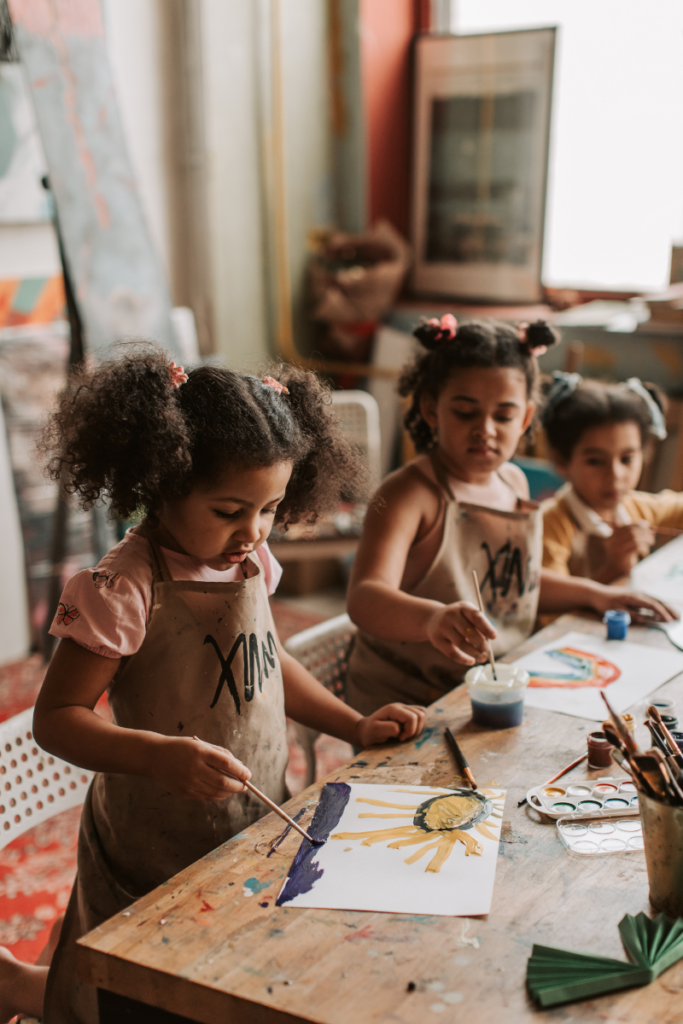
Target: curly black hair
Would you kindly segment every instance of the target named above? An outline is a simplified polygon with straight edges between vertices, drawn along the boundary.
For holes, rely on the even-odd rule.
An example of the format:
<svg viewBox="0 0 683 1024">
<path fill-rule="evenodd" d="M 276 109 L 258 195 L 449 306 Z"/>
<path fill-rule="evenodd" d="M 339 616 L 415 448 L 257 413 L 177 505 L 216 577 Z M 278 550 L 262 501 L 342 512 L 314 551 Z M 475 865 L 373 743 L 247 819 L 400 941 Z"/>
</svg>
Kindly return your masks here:
<svg viewBox="0 0 683 1024">
<path fill-rule="evenodd" d="M 365 474 L 359 452 L 344 436 L 332 412 L 329 389 L 314 373 L 286 364 L 271 371 L 290 392 L 281 393 L 258 378 L 209 364 L 190 371 L 186 384 L 172 388 L 168 354 L 153 343 L 138 342 L 120 345 L 115 358 L 94 368 L 83 366 L 74 371 L 69 387 L 45 427 L 38 450 L 48 459 L 47 472 L 55 481 L 65 473 L 67 491 L 78 496 L 80 506 L 87 509 L 104 496 L 113 514 L 125 519 L 141 508 L 154 523 L 165 500 L 188 494 L 194 485 L 211 481 L 227 465 L 267 467 L 286 460 L 293 463 L 292 475 L 275 520 L 283 528 L 298 522 L 312 523 L 338 506 L 339 500 L 365 497 Z"/>
<path fill-rule="evenodd" d="M 426 451 L 434 445 L 433 432 L 421 413 L 421 400 L 425 394 L 437 399 L 447 381 L 461 369 L 503 367 L 519 369 L 525 376 L 528 398 L 535 398 L 538 381 L 538 367 L 534 350 L 541 346 L 550 347 L 559 341 L 559 335 L 544 321 L 537 321 L 520 332 L 508 324 L 493 320 L 472 320 L 459 325 L 456 332 L 454 317 L 447 317 L 420 325 L 414 333 L 427 352 L 419 356 L 403 373 L 399 382 L 400 396 L 413 398 L 403 421 L 419 453 Z"/>
<path fill-rule="evenodd" d="M 566 464 L 570 461 L 575 447 L 588 429 L 611 424 L 634 422 L 640 431 L 642 448 L 646 447 L 651 437 L 652 415 L 643 398 L 625 385 L 588 380 L 581 380 L 575 389 L 555 402 L 548 403 L 542 413 L 541 420 L 551 450 Z M 642 383 L 662 413 L 666 412 L 666 399 L 663 393 L 655 384 Z"/>
</svg>

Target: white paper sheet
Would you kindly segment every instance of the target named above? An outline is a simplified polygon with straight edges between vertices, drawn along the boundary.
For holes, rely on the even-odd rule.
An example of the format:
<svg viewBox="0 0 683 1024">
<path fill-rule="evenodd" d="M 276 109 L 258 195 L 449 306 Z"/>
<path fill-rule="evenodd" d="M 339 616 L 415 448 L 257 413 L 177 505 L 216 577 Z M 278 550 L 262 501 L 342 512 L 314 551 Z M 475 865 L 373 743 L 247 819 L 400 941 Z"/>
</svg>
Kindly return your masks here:
<svg viewBox="0 0 683 1024">
<path fill-rule="evenodd" d="M 683 609 L 683 536 L 672 540 L 634 566 L 631 575 L 631 585 L 633 589 L 643 592 L 675 606 L 680 610 Z"/>
<path fill-rule="evenodd" d="M 304 839 L 277 902 L 285 906 L 454 916 L 487 915 L 491 905 L 505 795 L 505 790 L 483 789 L 486 801 L 479 804 L 472 818 L 471 796 L 464 791 L 420 786 L 332 783 L 325 786 L 309 832 L 317 839 L 329 835 L 324 847 L 314 848 Z M 373 845 L 363 845 L 369 831 L 379 833 L 397 829 L 396 835 L 374 836 Z M 438 831 L 429 826 L 441 823 L 451 814 L 455 815 Z M 401 848 L 391 848 L 391 843 L 418 840 Z M 439 855 L 443 861 L 435 871 L 434 858 Z M 443 797 L 462 801 L 445 805 Z"/>
<path fill-rule="evenodd" d="M 520 659 L 514 664 L 525 669 L 532 677 L 532 683 L 527 690 L 525 701 L 527 706 L 600 721 L 606 717 L 607 711 L 600 694 L 603 689 L 615 711 L 623 712 L 683 670 L 683 654 L 673 649 L 661 649 L 625 641 L 613 641 L 577 632 L 570 632 Z M 579 677 L 565 681 L 558 679 L 558 685 L 541 686 L 535 683 L 535 678 L 550 678 L 560 676 Z M 592 676 L 593 685 L 586 685 L 583 676 Z M 582 653 L 588 656 L 584 667 L 580 657 Z"/>
</svg>

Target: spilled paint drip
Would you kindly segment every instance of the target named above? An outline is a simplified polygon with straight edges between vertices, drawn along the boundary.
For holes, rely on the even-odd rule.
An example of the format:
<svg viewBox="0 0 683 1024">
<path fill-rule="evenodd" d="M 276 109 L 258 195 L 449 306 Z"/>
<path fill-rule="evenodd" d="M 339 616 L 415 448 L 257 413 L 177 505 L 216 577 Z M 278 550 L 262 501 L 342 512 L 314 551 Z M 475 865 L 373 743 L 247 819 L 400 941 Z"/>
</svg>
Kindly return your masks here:
<svg viewBox="0 0 683 1024">
<path fill-rule="evenodd" d="M 245 895 L 252 895 L 260 893 L 264 889 L 271 886 L 272 882 L 261 881 L 254 877 L 252 877 L 243 882 L 243 888 L 250 891 L 245 893 Z"/>
<path fill-rule="evenodd" d="M 312 838 L 318 842 L 325 842 L 334 828 L 338 825 L 350 798 L 351 788 L 347 783 L 336 782 L 325 785 L 308 831 Z M 305 839 L 301 842 L 284 886 L 276 901 L 276 905 L 280 906 L 299 895 L 311 891 L 316 881 L 320 879 L 324 873 L 316 861 L 317 849 Z"/>
<path fill-rule="evenodd" d="M 435 727 L 426 727 L 423 731 L 421 735 L 419 740 L 415 744 L 415 748 L 420 749 L 427 741 L 431 739 L 436 731 L 437 731 Z"/>
<path fill-rule="evenodd" d="M 272 855 L 288 835 L 292 829 L 292 825 L 287 825 L 282 833 L 277 836 L 270 844 L 270 849 L 266 856 L 268 859 Z M 298 823 L 305 813 L 307 808 L 303 806 L 292 819 Z"/>
</svg>

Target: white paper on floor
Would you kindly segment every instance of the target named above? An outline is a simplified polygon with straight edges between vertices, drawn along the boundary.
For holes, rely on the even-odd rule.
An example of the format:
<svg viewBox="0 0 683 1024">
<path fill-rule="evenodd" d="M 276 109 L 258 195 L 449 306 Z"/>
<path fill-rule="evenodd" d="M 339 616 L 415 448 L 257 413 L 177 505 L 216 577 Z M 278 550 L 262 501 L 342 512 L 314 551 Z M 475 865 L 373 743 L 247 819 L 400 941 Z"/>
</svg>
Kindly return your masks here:
<svg viewBox="0 0 683 1024">
<path fill-rule="evenodd" d="M 529 672 L 531 680 L 524 699 L 527 706 L 600 721 L 607 717 L 607 709 L 600 695 L 602 689 L 617 712 L 623 712 L 683 670 L 683 654 L 671 648 L 662 649 L 624 641 L 613 641 L 578 632 L 570 632 L 520 659 L 514 663 Z"/>
<path fill-rule="evenodd" d="M 497 860 L 505 791 L 496 788 L 473 791 L 418 786 L 341 783 L 326 783 L 308 833 L 327 842 L 318 848 L 303 840 L 277 901 L 278 905 L 300 907 L 457 916 L 482 915 L 490 911 Z"/>
<path fill-rule="evenodd" d="M 673 605 L 679 610 L 683 609 L 683 535 L 669 542 L 652 554 L 635 565 L 631 573 L 631 585 L 634 590 L 641 591 Z"/>
</svg>

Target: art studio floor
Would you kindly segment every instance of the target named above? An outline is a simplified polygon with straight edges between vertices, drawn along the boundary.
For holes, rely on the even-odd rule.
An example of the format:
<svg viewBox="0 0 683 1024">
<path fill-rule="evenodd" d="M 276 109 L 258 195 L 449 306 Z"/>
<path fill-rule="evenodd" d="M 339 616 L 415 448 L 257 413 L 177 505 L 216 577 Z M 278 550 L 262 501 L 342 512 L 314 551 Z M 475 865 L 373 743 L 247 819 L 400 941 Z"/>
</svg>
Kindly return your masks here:
<svg viewBox="0 0 683 1024">
<path fill-rule="evenodd" d="M 80 807 L 60 814 L 27 832 L 0 851 L 0 945 L 7 946 L 20 960 L 34 962 L 47 940 L 52 922 L 66 907 L 76 870 L 76 854 Z M 273 615 L 282 640 L 345 610 L 343 592 L 334 590 L 302 597 L 272 600 Z M 34 655 L 23 661 L 0 669 L 0 722 L 34 705 L 45 671 L 41 656 Z M 351 746 L 331 737 L 320 736 L 316 745 L 316 757 L 319 777 L 329 773 L 351 756 Z M 304 757 L 290 725 L 287 782 L 293 795 L 301 791 L 304 785 Z"/>
</svg>

